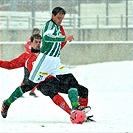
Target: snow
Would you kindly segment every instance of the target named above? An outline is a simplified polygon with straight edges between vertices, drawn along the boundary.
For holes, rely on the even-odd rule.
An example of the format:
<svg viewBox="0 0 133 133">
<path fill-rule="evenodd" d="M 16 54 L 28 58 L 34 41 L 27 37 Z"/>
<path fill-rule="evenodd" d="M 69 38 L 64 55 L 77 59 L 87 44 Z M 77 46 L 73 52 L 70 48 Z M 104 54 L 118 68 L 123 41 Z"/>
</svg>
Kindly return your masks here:
<svg viewBox="0 0 133 133">
<path fill-rule="evenodd" d="M 7 118 L 5 119 L 0 116 L 0 133 L 16 133 L 31 132 L 33 133 L 46 132 L 56 133 L 54 132 L 63 133 L 73 133 L 71 132 L 79 133 L 83 132 L 84 133 L 89 133 L 96 132 L 94 133 L 105 132 L 112 132 L 116 133 L 119 132 L 126 133 L 133 132 L 133 125 L 132 127 L 133 119 L 133 68 L 132 61 L 124 61 L 122 62 L 111 62 L 92 64 L 85 65 L 72 67 L 71 70 L 77 79 L 78 79 L 79 83 L 85 86 L 89 89 L 89 104 L 92 108 L 91 112 L 94 116 L 94 119 L 98 122 L 85 123 L 81 124 L 73 124 L 70 122 L 69 115 L 53 103 L 50 98 L 43 95 L 38 91 L 36 89 L 36 94 L 40 97 L 36 98 L 29 96 L 29 92 L 24 94 L 24 98 L 20 98 L 13 103 L 9 109 Z M 16 87 L 19 86 L 23 77 L 23 68 L 12 70 L 7 70 L 0 68 L 0 99 L 1 105 L 3 100 L 9 97 L 11 93 L 15 90 Z M 60 94 L 65 98 L 70 106 L 70 102 L 66 94 Z"/>
</svg>

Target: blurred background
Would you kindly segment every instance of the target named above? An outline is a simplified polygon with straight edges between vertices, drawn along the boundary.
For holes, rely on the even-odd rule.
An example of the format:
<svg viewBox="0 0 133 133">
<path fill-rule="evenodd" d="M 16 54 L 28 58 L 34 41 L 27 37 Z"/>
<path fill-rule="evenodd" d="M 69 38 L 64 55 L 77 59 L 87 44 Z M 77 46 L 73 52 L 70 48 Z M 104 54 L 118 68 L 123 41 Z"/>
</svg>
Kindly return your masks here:
<svg viewBox="0 0 133 133">
<path fill-rule="evenodd" d="M 23 45 L 31 35 L 32 29 L 34 28 L 38 28 L 41 30 L 45 22 L 51 18 L 51 13 L 52 9 L 56 6 L 61 6 L 65 9 L 67 13 L 64 20 L 62 24 L 64 27 L 67 34 L 73 34 L 75 39 L 73 45 L 69 46 L 62 52 L 64 56 L 68 55 L 68 50 L 71 56 L 74 56 L 77 52 L 73 52 L 70 50 L 78 51 L 76 56 L 74 62 L 78 55 L 83 56 L 81 60 L 77 64 L 84 64 L 98 62 L 120 60 L 132 60 L 132 40 L 133 36 L 132 32 L 133 26 L 133 18 L 132 20 L 133 12 L 133 5 L 132 0 L 0 0 L 0 50 L 0 54 L 2 59 L 10 59 L 14 57 L 23 51 L 24 51 Z M 4 54 L 6 51 L 10 52 L 9 47 L 14 50 L 15 49 L 17 44 L 17 49 L 14 53 L 9 56 Z M 67 63 L 67 62 L 72 59 L 68 57 L 66 58 L 63 57 L 63 62 Z M 84 63 L 83 59 L 85 54 L 87 54 L 87 58 Z M 68 64 L 72 64 L 71 60 Z"/>
</svg>

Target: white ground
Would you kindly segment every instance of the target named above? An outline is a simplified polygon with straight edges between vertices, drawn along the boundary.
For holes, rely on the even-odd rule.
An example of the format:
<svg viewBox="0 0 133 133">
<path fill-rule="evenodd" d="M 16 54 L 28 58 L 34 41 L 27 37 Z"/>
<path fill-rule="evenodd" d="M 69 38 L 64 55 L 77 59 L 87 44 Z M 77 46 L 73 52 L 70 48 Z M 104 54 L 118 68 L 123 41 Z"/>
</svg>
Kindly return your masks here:
<svg viewBox="0 0 133 133">
<path fill-rule="evenodd" d="M 24 98 L 20 98 L 12 104 L 9 110 L 7 118 L 5 119 L 0 116 L 0 133 L 14 133 L 19 132 L 17 133 L 30 132 L 51 132 L 55 133 L 56 132 L 66 133 L 73 132 L 78 133 L 107 132 L 105 133 L 112 132 L 116 133 L 119 132 L 126 133 L 133 132 L 133 72 L 133 66 L 131 61 L 125 61 L 123 62 L 113 62 L 93 64 L 85 65 L 81 66 L 77 66 L 71 69 L 73 73 L 80 83 L 85 86 L 89 89 L 89 104 L 92 108 L 91 112 L 94 116 L 94 119 L 98 122 L 94 123 L 84 123 L 81 125 L 75 124 L 71 124 L 69 117 L 69 115 L 62 110 L 53 103 L 49 97 L 44 96 L 38 91 L 35 93 L 40 97 L 36 98 L 29 96 L 29 93 L 24 94 Z M 9 96 L 21 82 L 23 75 L 23 69 L 7 70 L 0 68 L 0 103 Z M 61 94 L 67 100 L 70 105 L 67 95 Z"/>
</svg>

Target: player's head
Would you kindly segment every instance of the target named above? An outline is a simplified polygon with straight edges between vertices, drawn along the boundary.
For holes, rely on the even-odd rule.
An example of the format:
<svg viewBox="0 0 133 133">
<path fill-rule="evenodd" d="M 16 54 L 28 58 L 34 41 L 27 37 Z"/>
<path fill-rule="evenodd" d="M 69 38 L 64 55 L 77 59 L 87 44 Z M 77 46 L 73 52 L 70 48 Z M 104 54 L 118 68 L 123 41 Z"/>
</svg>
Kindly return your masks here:
<svg viewBox="0 0 133 133">
<path fill-rule="evenodd" d="M 85 121 L 86 117 L 84 113 L 82 111 L 76 110 L 72 112 L 70 116 L 70 119 L 73 124 L 81 124 Z"/>
<path fill-rule="evenodd" d="M 41 41 L 42 37 L 40 34 L 33 34 L 30 39 L 31 39 L 31 46 L 33 48 L 30 50 L 34 50 L 32 49 L 37 50 L 40 50 Z"/>
<path fill-rule="evenodd" d="M 37 28 L 33 28 L 32 32 L 32 36 L 34 34 L 40 34 L 40 30 Z"/>
<path fill-rule="evenodd" d="M 66 11 L 61 7 L 55 7 L 52 11 L 52 19 L 58 26 L 62 23 L 62 19 L 63 20 L 66 13 Z"/>
</svg>

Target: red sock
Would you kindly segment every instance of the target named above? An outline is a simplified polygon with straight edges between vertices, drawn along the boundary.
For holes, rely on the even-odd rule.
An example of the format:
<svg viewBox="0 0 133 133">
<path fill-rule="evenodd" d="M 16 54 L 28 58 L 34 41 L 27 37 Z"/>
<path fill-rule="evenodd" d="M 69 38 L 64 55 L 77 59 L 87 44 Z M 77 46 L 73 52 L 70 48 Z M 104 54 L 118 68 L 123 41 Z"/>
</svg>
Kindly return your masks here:
<svg viewBox="0 0 133 133">
<path fill-rule="evenodd" d="M 58 94 L 54 96 L 53 99 L 52 99 L 54 103 L 65 111 L 69 114 L 71 114 L 72 109 L 71 109 L 64 99 L 61 95 Z"/>
<path fill-rule="evenodd" d="M 29 92 L 34 93 L 35 90 L 37 89 L 36 86 Z"/>
<path fill-rule="evenodd" d="M 88 98 L 85 98 L 79 97 L 79 101 L 78 99 L 79 103 L 79 105 L 82 106 L 87 106 L 88 104 Z"/>
</svg>

